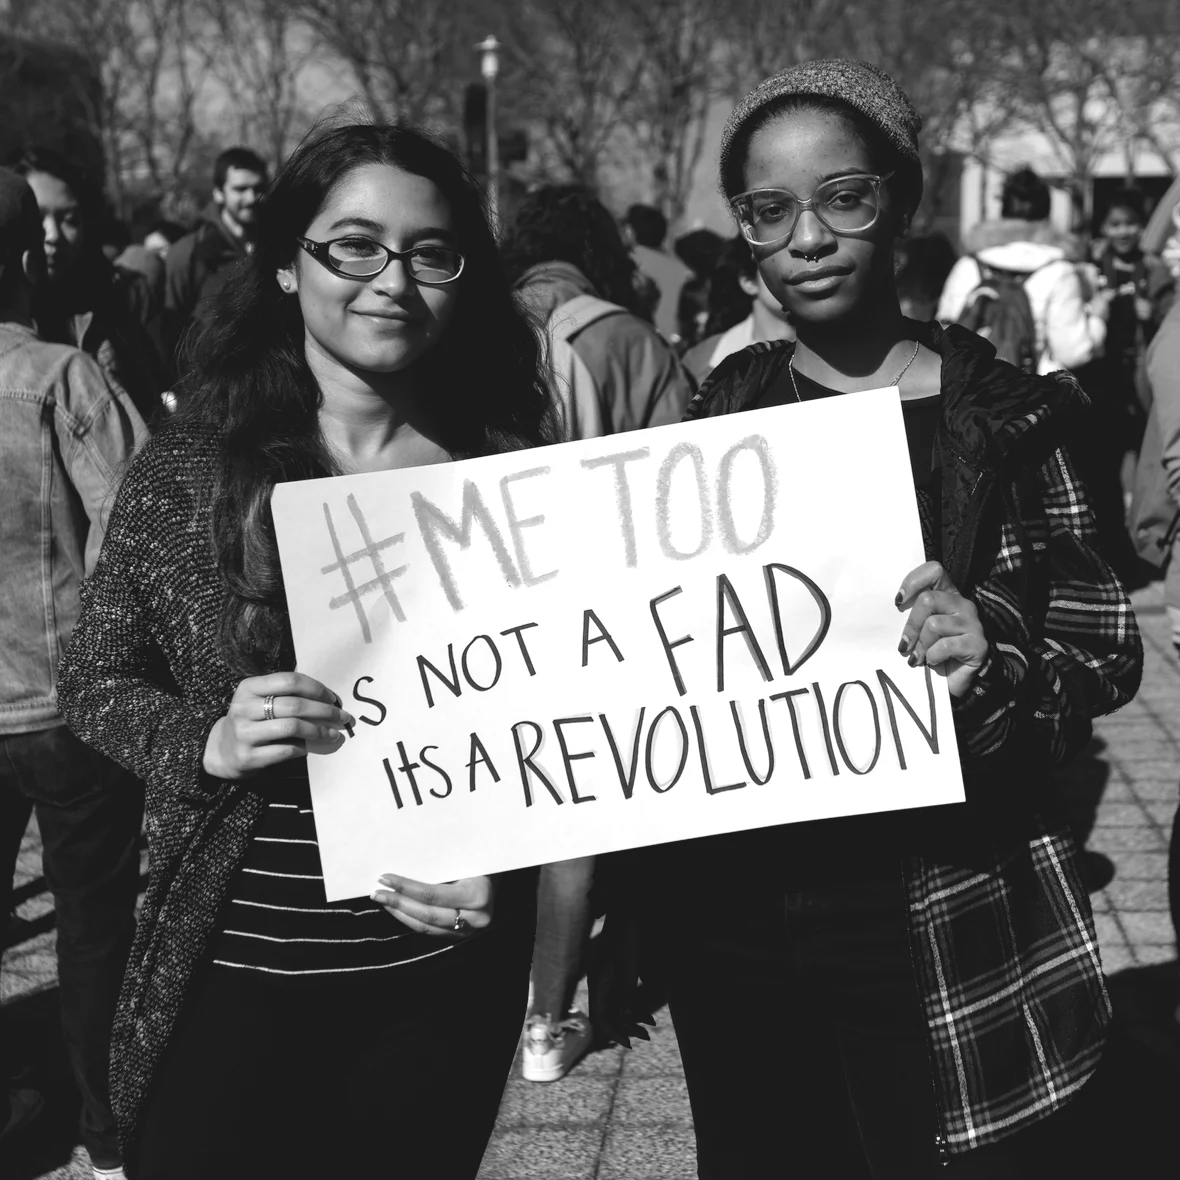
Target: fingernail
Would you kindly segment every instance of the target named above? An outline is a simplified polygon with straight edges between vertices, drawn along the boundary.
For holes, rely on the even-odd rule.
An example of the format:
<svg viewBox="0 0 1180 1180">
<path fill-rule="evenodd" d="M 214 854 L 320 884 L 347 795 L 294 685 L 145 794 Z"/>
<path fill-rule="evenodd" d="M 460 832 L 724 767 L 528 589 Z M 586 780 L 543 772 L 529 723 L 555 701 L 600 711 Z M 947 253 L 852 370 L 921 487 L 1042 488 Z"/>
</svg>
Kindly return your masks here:
<svg viewBox="0 0 1180 1180">
<path fill-rule="evenodd" d="M 333 694 L 335 703 L 338 708 L 342 708 L 342 701 L 338 694 Z"/>
<path fill-rule="evenodd" d="M 908 645 L 907 640 L 903 637 L 898 646 L 898 653 L 904 655 L 907 653 Z"/>
<path fill-rule="evenodd" d="M 904 600 L 904 596 L 903 591 L 899 590 L 895 598 L 895 606 L 899 608 L 901 607 Z"/>
<path fill-rule="evenodd" d="M 381 891 L 375 890 L 369 895 L 371 900 L 380 903 L 382 899 L 381 896 Z"/>
<path fill-rule="evenodd" d="M 356 722 L 355 718 L 351 714 L 345 713 L 343 715 L 343 722 L 346 727 L 350 727 L 355 726 Z"/>
<path fill-rule="evenodd" d="M 382 884 L 394 891 L 396 891 L 395 882 L 393 878 L 389 876 L 382 876 L 378 878 Z"/>
<path fill-rule="evenodd" d="M 915 651 L 909 654 L 907 661 L 910 667 L 915 667 L 919 661 L 919 654 Z"/>
</svg>

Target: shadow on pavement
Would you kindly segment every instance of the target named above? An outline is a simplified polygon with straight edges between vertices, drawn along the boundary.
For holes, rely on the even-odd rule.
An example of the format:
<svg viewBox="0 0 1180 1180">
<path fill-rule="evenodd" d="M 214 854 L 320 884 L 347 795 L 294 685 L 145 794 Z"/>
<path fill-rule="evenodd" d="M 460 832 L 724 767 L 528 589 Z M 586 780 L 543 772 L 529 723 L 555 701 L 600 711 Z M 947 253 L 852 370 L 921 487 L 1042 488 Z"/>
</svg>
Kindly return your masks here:
<svg viewBox="0 0 1180 1180">
<path fill-rule="evenodd" d="M 69 1163 L 79 1138 L 78 1129 L 80 1098 L 73 1079 L 61 1032 L 58 988 L 54 988 L 8 1002 L 4 1007 L 5 1030 L 12 1042 L 13 1061 L 27 1064 L 28 1068 L 17 1084 L 39 1089 L 46 1100 L 43 1112 L 20 1135 L 0 1148 L 0 1174 L 7 1180 L 30 1180 Z"/>
<path fill-rule="evenodd" d="M 1094 1127 L 1084 1175 L 1091 1176 L 1155 1177 L 1180 1174 L 1180 1138 L 1177 1134 L 1177 1113 L 1180 1109 L 1180 1028 L 1173 1016 L 1180 999 L 1180 964 L 1175 962 L 1125 970 L 1107 978 L 1116 1016 L 1102 1066 L 1078 1099 L 1079 1126 Z"/>
<path fill-rule="evenodd" d="M 1081 853 L 1080 873 L 1088 892 L 1094 893 L 1108 886 L 1116 873 L 1114 863 L 1104 854 L 1087 850 L 1085 846 L 1094 828 L 1098 809 L 1110 777 L 1110 766 L 1102 756 L 1107 744 L 1102 738 L 1094 737 L 1078 757 L 1066 767 L 1055 772 L 1057 790 Z"/>
<path fill-rule="evenodd" d="M 1180 1110 L 1180 1026 L 1172 1016 L 1180 1000 L 1180 964 L 1170 963 L 1123 971 L 1107 979 L 1115 1010 L 1115 1020 L 1105 1057 L 1097 1074 L 1072 1105 L 1078 1157 L 1061 1172 L 1074 1180 L 1083 1177 L 1145 1177 L 1175 1175 L 1180 1155 L 1176 1112 Z M 18 1059 L 31 1065 L 24 1083 L 41 1089 L 46 1101 L 43 1113 L 22 1137 L 0 1152 L 0 1174 L 7 1180 L 31 1180 L 68 1163 L 77 1142 L 78 1100 L 60 1032 L 56 988 L 5 1005 L 5 1016 Z M 649 1010 L 662 1010 L 662 996 L 653 988 L 642 997 Z"/>
</svg>

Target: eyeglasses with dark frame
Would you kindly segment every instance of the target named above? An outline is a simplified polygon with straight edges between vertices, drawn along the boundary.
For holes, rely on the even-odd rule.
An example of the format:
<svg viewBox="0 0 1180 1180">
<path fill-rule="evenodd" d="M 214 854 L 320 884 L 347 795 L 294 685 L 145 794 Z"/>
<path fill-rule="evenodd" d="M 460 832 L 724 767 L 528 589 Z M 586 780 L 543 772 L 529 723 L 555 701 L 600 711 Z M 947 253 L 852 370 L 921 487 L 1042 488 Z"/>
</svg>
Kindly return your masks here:
<svg viewBox="0 0 1180 1180">
<path fill-rule="evenodd" d="M 880 187 L 894 175 L 892 171 L 885 175 L 853 174 L 834 178 L 818 185 L 810 198 L 802 200 L 789 190 L 767 188 L 751 190 L 733 197 L 730 204 L 744 237 L 752 244 L 760 246 L 778 245 L 790 239 L 803 212 L 810 209 L 825 227 L 835 234 L 852 234 L 870 229 L 878 218 L 881 206 Z"/>
<path fill-rule="evenodd" d="M 350 235 L 321 243 L 302 237 L 297 242 L 309 255 L 331 272 L 346 278 L 361 280 L 372 279 L 383 273 L 394 259 L 402 261 L 413 281 L 424 285 L 439 286 L 452 282 L 461 275 L 466 257 L 458 251 L 445 246 L 429 245 L 418 246 L 406 251 L 395 251 L 367 237 Z"/>
</svg>

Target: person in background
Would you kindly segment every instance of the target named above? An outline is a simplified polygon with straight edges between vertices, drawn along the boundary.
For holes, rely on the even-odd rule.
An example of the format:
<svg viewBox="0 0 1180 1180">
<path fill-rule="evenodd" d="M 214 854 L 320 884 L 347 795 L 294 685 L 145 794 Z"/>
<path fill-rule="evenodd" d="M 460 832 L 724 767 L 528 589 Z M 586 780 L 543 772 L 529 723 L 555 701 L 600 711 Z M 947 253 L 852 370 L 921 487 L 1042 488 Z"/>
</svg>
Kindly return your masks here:
<svg viewBox="0 0 1180 1180">
<path fill-rule="evenodd" d="M 679 337 L 674 344 L 677 352 L 682 358 L 705 337 L 709 312 L 709 304 L 712 281 L 711 276 L 700 276 L 695 274 L 682 285 L 677 310 L 677 318 L 679 326 Z"/>
<path fill-rule="evenodd" d="M 141 274 L 147 282 L 154 305 L 162 310 L 165 285 L 165 267 L 163 257 L 143 244 L 131 242 L 122 250 L 114 261 L 117 267 Z"/>
<path fill-rule="evenodd" d="M 673 245 L 673 252 L 692 272 L 695 277 L 708 278 L 720 259 L 728 240 L 712 230 L 700 227 L 688 231 L 676 238 Z"/>
<path fill-rule="evenodd" d="M 1106 322 L 1111 293 L 1085 291 L 1076 266 L 1076 241 L 1058 231 L 1049 223 L 1051 201 L 1048 185 L 1033 171 L 1025 167 L 1009 176 L 1003 185 L 1000 220 L 982 222 L 964 233 L 964 253 L 950 270 L 938 304 L 937 319 L 945 325 L 957 322 L 988 272 L 1020 276 L 1035 328 L 1035 371 L 1043 375 L 1061 368 L 1076 369 L 1100 355 L 1106 338 Z"/>
<path fill-rule="evenodd" d="M 1104 358 L 1112 368 L 1120 372 L 1120 379 L 1128 388 L 1133 387 L 1135 371 L 1175 299 L 1175 281 L 1163 260 L 1142 250 L 1140 240 L 1145 223 L 1144 195 L 1135 188 L 1121 188 L 1110 196 L 1101 226 L 1101 236 L 1092 244 L 1090 258 L 1097 270 L 1099 284 L 1113 292 L 1109 311 Z"/>
<path fill-rule="evenodd" d="M 898 660 L 935 669 L 949 689 L 966 797 L 964 804 L 785 825 L 646 849 L 647 885 L 627 897 L 622 916 L 643 912 L 643 936 L 661 967 L 693 1111 L 699 1175 L 714 1180 L 777 1176 L 1029 1180 L 1068 1168 L 1069 1107 L 1098 1068 L 1111 1018 L 1089 901 L 1077 871 L 1077 852 L 1051 786 L 1051 767 L 1086 747 L 1094 718 L 1127 703 L 1139 685 L 1144 655 L 1133 610 L 1117 580 L 1094 551 L 1090 512 L 1064 446 L 1066 427 L 1085 399 L 1069 374 L 1041 378 L 996 360 L 993 348 L 965 329 L 905 319 L 893 270 L 895 241 L 907 234 L 923 188 L 918 112 L 890 76 L 862 61 L 801 62 L 766 80 L 737 104 L 721 134 L 721 187 L 771 289 L 792 318 L 798 338 L 746 349 L 723 360 L 688 409 L 690 420 L 791 405 L 897 386 L 915 500 L 927 561 L 897 570 Z M 832 521 L 833 545 L 855 545 L 856 518 Z M 826 458 L 842 471 L 841 439 L 831 438 Z M 872 495 L 873 471 L 846 472 Z"/>
<path fill-rule="evenodd" d="M 1180 283 L 1180 201 L 1171 209 L 1170 218 L 1172 229 L 1161 250 L 1161 259 L 1168 268 L 1174 279 Z"/>
<path fill-rule="evenodd" d="M 634 290 L 632 278 L 635 267 L 612 216 L 590 191 L 576 184 L 544 187 L 526 196 L 503 233 L 504 261 L 521 302 L 548 334 L 558 392 L 566 405 L 570 436 L 589 437 L 678 421 L 695 388 L 667 340 L 631 310 Z"/>
<path fill-rule="evenodd" d="M 43 873 L 54 899 L 62 1032 L 82 1101 L 81 1135 L 97 1178 L 122 1177 L 122 1157 L 108 1090 L 108 1060 L 113 1014 L 134 932 L 143 790 L 125 770 L 84 744 L 66 727 L 56 699 L 56 674 L 79 613 L 82 579 L 95 568 L 113 483 L 147 432 L 131 401 L 92 358 L 75 347 L 40 340 L 33 323 L 38 288 L 46 277 L 41 206 L 25 178 L 0 168 L 0 437 L 4 458 L 0 473 L 4 510 L 0 515 L 0 836 L 0 913 L 10 913 L 14 869 L 30 813 L 35 810 L 41 839 Z M 36 1109 L 26 1092 L 8 1096 L 8 1111 L 0 1104 L 0 1139 Z M 11 1076 L 11 1062 L 0 1060 L 0 1080 Z M 0 1027 L 0 1059 L 6 1040 Z"/>
<path fill-rule="evenodd" d="M 1146 352 L 1146 377 L 1152 402 L 1152 413 L 1159 431 L 1159 451 L 1167 493 L 1175 512 L 1180 514 L 1180 301 L 1175 301 L 1158 327 Z M 1175 516 L 1170 526 L 1173 533 L 1164 566 L 1164 601 L 1170 624 L 1172 644 L 1176 655 L 1180 661 L 1180 519 Z M 1172 821 L 1167 867 L 1169 910 L 1176 937 L 1180 943 L 1180 807 Z M 1151 447 L 1145 441 L 1141 464 L 1147 461 Z M 1180 1007 L 1176 1007 L 1175 1016 L 1180 1022 Z"/>
<path fill-rule="evenodd" d="M 667 218 L 657 209 L 647 204 L 632 204 L 623 219 L 623 232 L 638 270 L 652 280 L 659 292 L 659 299 L 654 310 L 654 324 L 668 341 L 675 343 L 679 336 L 677 311 L 681 288 L 691 276 L 691 271 L 677 258 L 663 249 L 667 231 Z"/>
<path fill-rule="evenodd" d="M 268 171 L 264 160 L 252 150 L 238 146 L 223 151 L 214 162 L 212 198 L 195 229 L 169 246 L 166 262 L 165 297 L 165 319 L 170 356 L 175 360 L 191 324 L 205 324 L 218 294 L 226 282 L 234 265 L 249 255 L 256 237 L 258 204 L 267 184 Z"/>
<path fill-rule="evenodd" d="M 160 396 L 167 385 L 160 303 L 145 275 L 110 262 L 102 250 L 103 201 L 99 191 L 82 171 L 50 149 L 30 146 L 13 163 L 14 170 L 26 178 L 37 199 L 42 218 L 47 281 L 38 287 L 34 318 L 42 340 L 80 348 L 96 359 L 109 377 L 127 392 L 140 415 L 149 424 L 160 414 Z"/>
<path fill-rule="evenodd" d="M 628 310 L 634 266 L 613 217 L 591 193 L 578 185 L 542 187 L 524 200 L 502 238 L 502 252 L 520 301 L 548 336 L 552 377 L 564 409 L 567 438 L 590 437 L 679 421 L 695 387 L 670 345 L 654 327 Z M 522 1053 L 522 1074 L 528 1081 L 557 1081 L 588 1050 L 594 1037 L 590 1020 L 572 1006 L 592 926 L 591 894 L 596 858 L 588 857 L 542 866 L 538 888 L 538 917 L 533 966 L 533 992 Z"/>
<path fill-rule="evenodd" d="M 153 223 L 145 234 L 143 241 L 144 248 L 156 254 L 162 259 L 166 258 L 171 246 L 184 237 L 186 232 L 183 226 L 171 220 L 162 219 Z"/>
<path fill-rule="evenodd" d="M 162 309 L 165 295 L 166 273 L 165 259 L 170 245 L 184 236 L 185 230 L 174 222 L 156 222 L 147 232 L 142 243 L 130 242 L 114 260 L 117 266 L 143 274 L 148 282 L 158 306 Z"/>
<path fill-rule="evenodd" d="M 795 339 L 794 330 L 781 306 L 762 279 L 748 242 L 740 235 L 727 243 L 711 279 L 709 294 L 709 313 L 705 328 L 705 338 L 683 356 L 683 363 L 699 385 L 728 356 L 757 342 Z"/>
<path fill-rule="evenodd" d="M 909 318 L 927 321 L 935 318 L 942 291 L 957 259 L 953 246 L 945 235 L 936 232 L 924 235 L 915 235 L 898 243 L 896 251 L 897 281 L 899 298 L 903 314 Z"/>
<path fill-rule="evenodd" d="M 309 750 L 331 755 L 355 720 L 340 703 L 349 685 L 327 686 L 297 671 L 277 546 L 267 505 L 278 482 L 433 464 L 544 445 L 557 435 L 537 336 L 511 296 L 479 186 L 448 148 L 412 128 L 358 123 L 313 134 L 291 154 L 267 195 L 255 249 L 217 297 L 174 414 L 130 466 L 109 517 L 106 540 L 58 682 L 61 706 L 74 731 L 145 778 L 152 872 L 111 1041 L 112 1096 L 134 1180 L 398 1175 L 473 1180 L 490 1135 L 525 1015 L 535 879 L 511 873 L 428 885 L 388 872 L 370 897 L 327 904 L 305 760 Z"/>
<path fill-rule="evenodd" d="M 706 228 L 697 228 L 687 232 L 676 239 L 673 246 L 674 253 L 693 273 L 683 284 L 677 309 L 679 339 L 675 342 L 681 356 L 703 338 L 708 318 L 709 294 L 712 276 L 727 243 L 720 235 Z"/>
<path fill-rule="evenodd" d="M 1074 442 L 1074 454 L 1082 477 L 1090 493 L 1098 527 L 1100 553 L 1131 589 L 1145 584 L 1150 574 L 1137 558 L 1126 524 L 1123 470 L 1128 453 L 1138 455 L 1146 421 L 1148 397 L 1142 370 L 1146 351 L 1174 298 L 1175 282 L 1163 261 L 1143 252 L 1138 244 L 1144 223 L 1143 197 L 1137 190 L 1123 188 L 1112 194 L 1101 224 L 1102 236 L 1093 243 L 1086 277 L 1092 288 L 1109 297 L 1107 332 L 1103 353 L 1075 373 L 1093 402 L 1091 412 Z"/>
<path fill-rule="evenodd" d="M 108 211 L 101 220 L 99 236 L 103 253 L 109 262 L 116 263 L 119 257 L 132 243 L 132 234 L 128 224 Z"/>
</svg>

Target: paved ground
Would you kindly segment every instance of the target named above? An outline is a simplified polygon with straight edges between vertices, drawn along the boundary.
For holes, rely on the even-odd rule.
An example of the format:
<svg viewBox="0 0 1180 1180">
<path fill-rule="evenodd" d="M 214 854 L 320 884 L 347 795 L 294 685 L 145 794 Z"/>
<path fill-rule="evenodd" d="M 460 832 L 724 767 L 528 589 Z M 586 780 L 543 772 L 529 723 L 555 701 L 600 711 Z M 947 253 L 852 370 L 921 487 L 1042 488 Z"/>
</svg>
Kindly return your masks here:
<svg viewBox="0 0 1180 1180">
<path fill-rule="evenodd" d="M 1175 946 L 1167 909 L 1165 870 L 1167 844 L 1180 779 L 1180 671 L 1172 654 L 1157 585 L 1135 595 L 1148 651 L 1142 693 L 1126 710 L 1097 724 L 1095 743 L 1070 771 L 1065 785 L 1079 833 L 1086 842 L 1102 954 L 1116 1008 L 1117 1032 L 1112 1045 L 1102 1133 L 1123 1176 L 1175 1176 L 1175 1109 L 1180 1087 L 1180 1035 L 1170 1016 L 1180 998 Z M 696 1174 L 689 1111 L 673 1030 L 662 1012 L 653 1042 L 591 1055 L 560 1083 L 534 1086 L 513 1077 L 505 1093 L 499 1123 L 481 1170 L 481 1180 L 557 1180 L 561 1178 L 686 1180 Z M 88 1178 L 84 1152 L 74 1146 L 72 1089 L 56 1029 L 52 908 L 39 877 L 39 849 L 35 829 L 29 830 L 20 867 L 22 938 L 4 954 L 0 993 L 50 1104 L 19 1155 L 0 1158 L 0 1174 L 8 1180 Z M 749 1031 L 760 1014 L 733 1014 Z"/>
</svg>

